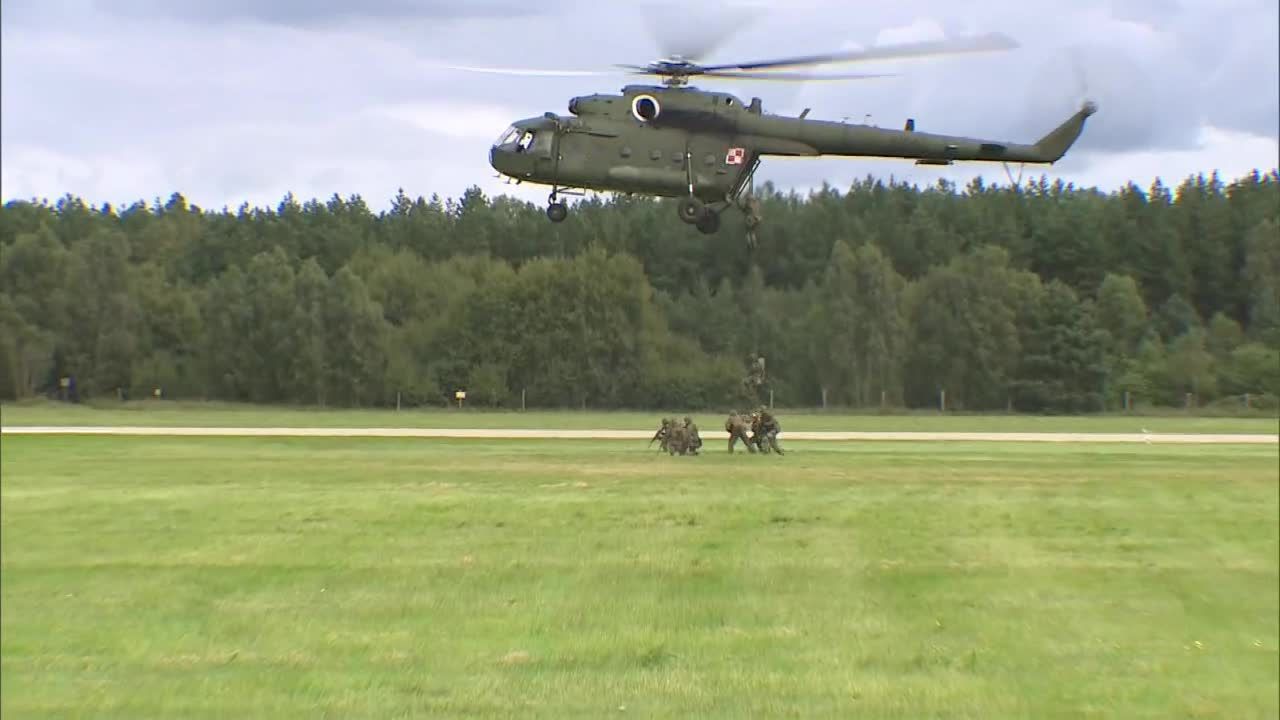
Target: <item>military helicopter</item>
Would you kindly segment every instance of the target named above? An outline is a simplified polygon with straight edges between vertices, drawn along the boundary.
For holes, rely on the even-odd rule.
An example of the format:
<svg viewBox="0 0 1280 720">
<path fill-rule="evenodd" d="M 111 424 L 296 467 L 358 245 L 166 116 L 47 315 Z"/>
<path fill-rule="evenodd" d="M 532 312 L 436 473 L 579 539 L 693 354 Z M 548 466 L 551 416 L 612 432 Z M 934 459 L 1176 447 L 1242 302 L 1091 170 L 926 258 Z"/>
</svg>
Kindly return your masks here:
<svg viewBox="0 0 1280 720">
<path fill-rule="evenodd" d="M 808 108 L 795 117 L 766 114 L 758 97 L 745 104 L 733 94 L 691 88 L 689 79 L 802 81 L 825 80 L 863 80 L 888 76 L 876 74 L 816 74 L 776 71 L 817 65 L 1007 50 L 1018 47 L 1008 36 L 996 33 L 964 38 L 873 47 L 863 50 L 737 63 L 704 65 L 676 54 L 643 65 L 616 65 L 624 74 L 660 77 L 662 85 L 627 85 L 618 93 L 575 96 L 568 103 L 569 117 L 551 112 L 513 122 L 490 148 L 490 166 L 513 182 L 550 185 L 547 215 L 552 222 L 564 222 L 569 212 L 560 195 L 581 195 L 591 191 L 678 198 L 678 217 L 707 235 L 719 231 L 721 212 L 734 205 L 744 212 L 750 241 L 761 218 L 748 195 L 753 176 L 765 156 L 815 157 L 820 156 L 911 158 L 919 165 L 946 166 L 961 160 L 1051 164 L 1061 159 L 1082 132 L 1087 118 L 1098 110 L 1090 100 L 1064 122 L 1031 145 L 918 132 L 911 118 L 901 130 L 807 118 Z M 531 75 L 594 75 L 611 73 L 584 71 L 548 71 L 451 66 L 458 70 Z"/>
</svg>

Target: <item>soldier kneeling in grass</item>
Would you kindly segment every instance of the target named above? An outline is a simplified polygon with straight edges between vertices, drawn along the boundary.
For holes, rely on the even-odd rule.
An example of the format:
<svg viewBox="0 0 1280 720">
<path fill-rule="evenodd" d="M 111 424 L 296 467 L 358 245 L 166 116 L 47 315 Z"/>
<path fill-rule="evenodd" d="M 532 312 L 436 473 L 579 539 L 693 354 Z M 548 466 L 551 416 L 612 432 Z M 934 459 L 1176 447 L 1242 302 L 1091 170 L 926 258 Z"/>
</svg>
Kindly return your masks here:
<svg viewBox="0 0 1280 720">
<path fill-rule="evenodd" d="M 703 444 L 696 424 L 693 423 L 691 417 L 687 416 L 684 419 L 683 429 L 686 435 L 687 448 L 690 454 L 697 455 Z"/>
<path fill-rule="evenodd" d="M 649 446 L 651 447 L 654 441 L 659 441 L 660 445 L 660 451 L 668 451 L 672 427 L 674 423 L 671 419 L 663 418 L 660 427 L 650 441 Z"/>
<path fill-rule="evenodd" d="M 672 421 L 670 425 L 665 449 L 672 455 L 678 454 L 683 455 L 691 454 L 697 455 L 702 443 L 697 427 L 690 419 L 686 418 L 684 423 Z"/>
<path fill-rule="evenodd" d="M 697 426 L 687 415 L 682 424 L 674 419 L 663 418 L 661 426 L 650 441 L 649 446 L 655 441 L 660 441 L 660 450 L 665 451 L 672 455 L 678 454 L 683 455 L 690 454 L 697 455 L 703 444 Z"/>
</svg>

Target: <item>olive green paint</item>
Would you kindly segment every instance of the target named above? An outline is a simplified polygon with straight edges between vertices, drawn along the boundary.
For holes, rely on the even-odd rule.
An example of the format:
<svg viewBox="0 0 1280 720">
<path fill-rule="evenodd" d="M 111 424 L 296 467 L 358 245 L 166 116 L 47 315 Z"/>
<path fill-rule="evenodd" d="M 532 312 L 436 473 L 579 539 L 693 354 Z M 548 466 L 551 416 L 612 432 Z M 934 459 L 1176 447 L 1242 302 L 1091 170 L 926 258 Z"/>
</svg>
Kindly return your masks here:
<svg viewBox="0 0 1280 720">
<path fill-rule="evenodd" d="M 758 98 L 746 105 L 734 95 L 688 87 L 628 85 L 618 94 L 596 94 L 572 98 L 568 117 L 551 113 L 518 121 L 491 148 L 490 161 L 495 169 L 514 180 L 552 186 L 552 204 L 560 191 L 576 189 L 696 199 L 696 210 L 684 218 L 693 223 L 710 211 L 717 213 L 740 198 L 760 160 L 767 156 L 824 156 L 916 159 L 918 164 L 945 165 L 959 160 L 1051 164 L 1062 158 L 1082 132 L 1087 119 L 1098 109 L 1090 102 L 1036 142 L 1029 144 L 917 132 L 911 120 L 901 129 L 765 114 Z"/>
</svg>

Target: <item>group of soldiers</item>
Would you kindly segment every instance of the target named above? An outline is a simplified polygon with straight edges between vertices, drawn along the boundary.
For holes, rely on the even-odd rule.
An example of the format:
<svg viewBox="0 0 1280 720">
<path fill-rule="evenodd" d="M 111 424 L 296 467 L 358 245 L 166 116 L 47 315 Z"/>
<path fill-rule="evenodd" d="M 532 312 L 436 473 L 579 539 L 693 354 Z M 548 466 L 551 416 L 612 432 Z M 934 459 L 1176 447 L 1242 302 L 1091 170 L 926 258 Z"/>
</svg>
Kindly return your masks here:
<svg viewBox="0 0 1280 720">
<path fill-rule="evenodd" d="M 655 441 L 660 442 L 660 449 L 672 455 L 678 454 L 683 455 L 691 454 L 697 455 L 703 444 L 696 425 L 690 417 L 686 416 L 681 423 L 673 418 L 663 418 L 658 430 L 650 441 L 650 448 Z"/>
<path fill-rule="evenodd" d="M 762 406 L 749 415 L 732 412 L 726 421 L 725 428 L 730 435 L 728 449 L 731 454 L 738 440 L 742 441 L 750 452 L 770 453 L 775 452 L 780 455 L 784 454 L 776 438 L 781 431 L 781 426 L 777 419 Z M 746 434 L 750 429 L 751 435 Z"/>
<path fill-rule="evenodd" d="M 737 443 L 741 441 L 750 453 L 766 453 L 775 452 L 780 455 L 784 454 L 776 439 L 781 430 L 780 422 L 763 407 L 747 415 L 732 411 L 725 422 L 725 430 L 729 434 L 728 451 L 733 454 Z M 696 425 L 687 415 L 681 423 L 673 418 L 664 418 L 649 444 L 651 448 L 654 441 L 660 442 L 660 449 L 672 455 L 697 455 L 703 444 Z"/>
</svg>

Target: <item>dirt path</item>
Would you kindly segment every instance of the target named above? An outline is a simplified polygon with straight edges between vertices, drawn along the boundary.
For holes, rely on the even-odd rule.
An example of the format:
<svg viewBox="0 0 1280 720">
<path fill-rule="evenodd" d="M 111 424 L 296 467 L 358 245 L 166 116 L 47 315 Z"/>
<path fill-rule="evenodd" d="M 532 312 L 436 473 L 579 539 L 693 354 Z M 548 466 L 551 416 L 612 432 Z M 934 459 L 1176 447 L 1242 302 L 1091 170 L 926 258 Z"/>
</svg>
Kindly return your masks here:
<svg viewBox="0 0 1280 720">
<path fill-rule="evenodd" d="M 12 426 L 0 428 L 1 435 L 119 435 L 142 436 L 251 437 L 353 437 L 515 439 L 611 439 L 646 440 L 652 437 L 651 431 L 613 430 L 458 429 L 380 428 L 291 428 L 175 427 Z M 781 438 L 785 440 L 826 441 L 912 441 L 1107 443 L 1239 444 L 1280 444 L 1280 435 L 1262 434 L 1058 433 L 880 432 L 784 432 Z M 702 433 L 705 441 L 728 440 L 727 432 L 714 430 Z"/>
</svg>

